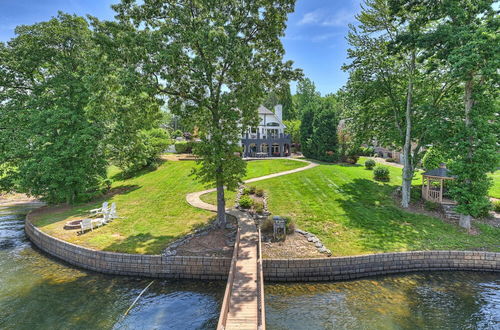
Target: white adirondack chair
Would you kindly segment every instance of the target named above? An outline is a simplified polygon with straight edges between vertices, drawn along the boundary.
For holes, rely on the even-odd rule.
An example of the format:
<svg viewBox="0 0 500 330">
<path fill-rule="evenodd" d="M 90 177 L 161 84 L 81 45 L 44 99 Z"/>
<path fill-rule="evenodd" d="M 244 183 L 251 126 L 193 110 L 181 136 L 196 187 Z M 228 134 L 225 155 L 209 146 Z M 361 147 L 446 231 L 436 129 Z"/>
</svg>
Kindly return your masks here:
<svg viewBox="0 0 500 330">
<path fill-rule="evenodd" d="M 92 219 L 83 219 L 81 222 L 81 233 L 83 234 L 85 231 L 91 229 L 89 230 L 93 231 L 93 228 Z"/>
<path fill-rule="evenodd" d="M 94 215 L 103 214 L 107 212 L 108 212 L 108 202 L 103 202 L 102 206 L 103 207 L 90 210 L 91 215 Z"/>
<path fill-rule="evenodd" d="M 117 214 L 116 205 L 117 204 L 113 202 L 111 205 L 110 211 L 109 214 L 109 218 L 108 220 L 109 222 L 114 220 L 115 219 L 119 218 Z"/>
</svg>

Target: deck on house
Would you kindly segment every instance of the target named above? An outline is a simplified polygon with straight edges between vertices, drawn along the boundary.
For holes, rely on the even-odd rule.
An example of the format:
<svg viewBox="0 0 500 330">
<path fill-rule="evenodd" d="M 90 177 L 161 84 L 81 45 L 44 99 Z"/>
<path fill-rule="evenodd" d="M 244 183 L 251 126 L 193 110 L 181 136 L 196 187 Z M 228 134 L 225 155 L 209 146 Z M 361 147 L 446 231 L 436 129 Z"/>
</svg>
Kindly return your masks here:
<svg viewBox="0 0 500 330">
<path fill-rule="evenodd" d="M 238 211 L 228 211 L 238 219 L 239 227 L 232 263 L 218 325 L 218 329 L 236 329 L 240 330 L 249 329 L 265 329 L 265 320 L 263 296 L 262 262 L 260 255 L 260 234 L 253 220 L 248 214 Z"/>
</svg>

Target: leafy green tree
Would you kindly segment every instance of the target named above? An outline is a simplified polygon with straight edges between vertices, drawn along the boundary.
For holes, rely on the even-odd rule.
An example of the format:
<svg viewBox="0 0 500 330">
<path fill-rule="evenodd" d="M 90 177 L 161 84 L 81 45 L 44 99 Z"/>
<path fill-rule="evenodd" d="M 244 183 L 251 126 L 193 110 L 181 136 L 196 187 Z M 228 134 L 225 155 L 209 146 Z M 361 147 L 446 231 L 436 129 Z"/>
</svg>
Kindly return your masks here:
<svg viewBox="0 0 500 330">
<path fill-rule="evenodd" d="M 303 113 L 303 119 L 301 128 L 301 132 L 302 142 L 302 150 L 305 156 L 325 161 L 334 161 L 339 158 L 338 151 L 337 127 L 339 123 L 337 101 L 334 95 L 328 95 L 322 98 L 320 96 L 312 108 Z M 304 127 L 304 121 L 306 125 Z"/>
<path fill-rule="evenodd" d="M 137 31 L 131 23 L 124 23 L 101 21 L 95 18 L 90 18 L 94 31 L 93 37 L 97 51 L 88 64 L 92 74 L 87 76 L 92 97 L 87 110 L 94 114 L 106 128 L 104 138 L 102 142 L 107 159 L 118 166 L 128 174 L 145 166 L 151 166 L 157 157 L 157 152 L 152 150 L 165 149 L 169 139 L 158 127 L 167 126 L 172 116 L 171 112 L 164 111 L 164 100 L 157 96 L 157 82 L 156 78 L 137 68 L 142 65 L 141 45 L 145 42 L 143 37 L 135 39 L 129 38 L 129 34 L 133 34 Z M 163 136 L 156 142 L 155 136 Z M 152 147 L 158 143 L 158 147 Z"/>
<path fill-rule="evenodd" d="M 278 89 L 269 93 L 263 104 L 267 108 L 272 110 L 276 105 L 281 104 L 282 106 L 282 120 L 292 120 L 297 119 L 297 115 L 296 110 L 294 106 L 290 89 L 290 85 L 287 83 L 281 85 Z"/>
<path fill-rule="evenodd" d="M 302 152 L 305 156 L 312 159 L 315 155 L 313 146 L 311 144 L 311 140 L 313 135 L 314 129 L 313 122 L 315 113 L 313 109 L 307 109 L 302 112 L 301 119 L 300 134 L 301 148 Z"/>
<path fill-rule="evenodd" d="M 280 103 L 283 107 L 283 120 L 297 120 L 298 116 L 297 111 L 294 106 L 290 88 L 290 84 L 286 84 L 281 87 L 280 92 Z"/>
<path fill-rule="evenodd" d="M 117 148 L 110 153 L 112 156 L 110 160 L 122 169 L 124 170 L 125 175 L 129 175 L 145 167 L 156 167 L 159 163 L 159 157 L 167 148 L 171 143 L 169 135 L 163 128 L 156 128 L 148 130 L 139 131 L 135 137 L 124 146 Z"/>
<path fill-rule="evenodd" d="M 440 72 L 446 70 L 462 89 L 463 103 L 461 112 L 457 106 L 448 113 L 450 134 L 446 135 L 446 149 L 453 161 L 451 168 L 456 178 L 451 190 L 452 197 L 459 203 L 457 209 L 461 214 L 460 225 L 470 229 L 471 216 L 482 214 L 489 206 L 487 193 L 492 181 L 486 176 L 489 171 L 493 171 L 498 164 L 498 135 L 499 129 L 498 118 L 498 89 L 500 58 L 500 44 L 498 36 L 500 21 L 497 13 L 493 8 L 494 0 L 430 2 L 421 0 L 410 3 L 395 1 L 395 6 L 411 13 L 425 24 L 432 27 L 419 34 L 417 40 L 427 56 L 435 58 L 434 70 Z"/>
<path fill-rule="evenodd" d="M 98 190 L 100 182 L 106 177 L 106 162 L 100 142 L 104 138 L 105 126 L 87 108 L 92 97 L 87 79 L 89 59 L 95 54 L 91 31 L 84 18 L 60 13 L 56 18 L 29 26 L 20 26 L 16 28 L 16 37 L 7 43 L 0 46 L 0 137 L 2 165 L 6 163 L 17 170 L 7 172 L 10 177 L 8 181 L 16 184 L 16 188 L 23 192 L 40 197 L 51 203 L 62 202 L 72 203 L 80 199 L 84 199 Z"/>
<path fill-rule="evenodd" d="M 301 121 L 299 120 L 287 120 L 289 121 L 284 121 L 284 125 L 286 126 L 285 131 L 286 134 L 290 134 L 292 143 L 296 145 L 296 146 L 300 145 L 301 141 L 300 133 L 301 131 Z"/>
<path fill-rule="evenodd" d="M 426 152 L 422 159 L 422 164 L 424 168 L 424 169 L 429 170 L 434 169 L 439 167 L 441 163 L 443 163 L 445 160 L 443 153 L 437 148 L 435 147 L 430 147 Z"/>
<path fill-rule="evenodd" d="M 437 73 L 427 74 L 429 59 L 422 58 L 418 47 L 412 40 L 422 29 L 424 24 L 417 20 L 404 9 L 391 9 L 387 0 L 367 0 L 358 18 L 360 25 L 352 26 L 347 39 L 351 47 L 348 51 L 351 62 L 343 67 L 350 75 L 348 83 L 343 93 L 343 115 L 346 119 L 346 127 L 354 137 L 354 141 L 369 143 L 375 140 L 382 146 L 394 146 L 403 151 L 404 164 L 402 186 L 402 207 L 409 207 L 411 183 L 417 165 L 423 154 L 422 146 L 434 142 L 439 135 L 445 120 L 445 114 L 455 103 L 449 91 L 456 87 L 447 76 Z"/>
<path fill-rule="evenodd" d="M 313 121 L 314 131 L 313 135 L 311 139 L 313 142 L 315 158 L 319 160 L 331 162 L 335 161 L 339 159 L 338 150 L 338 139 L 337 135 L 338 117 L 337 112 L 333 109 L 326 107 L 326 108 L 319 110 Z"/>
<path fill-rule="evenodd" d="M 141 69 L 158 78 L 158 91 L 168 97 L 168 106 L 171 111 L 199 127 L 201 142 L 196 145 L 194 152 L 199 156 L 201 165 L 194 173 L 202 182 L 215 185 L 217 189 L 217 218 L 220 225 L 226 224 L 224 187 L 235 190 L 245 172 L 245 162 L 236 155 L 241 132 L 248 127 L 256 125 L 258 120 L 257 109 L 269 89 L 281 82 L 298 78 L 299 72 L 292 70 L 291 62 L 283 62 L 284 49 L 279 38 L 283 36 L 286 25 L 287 15 L 294 10 L 295 0 L 262 0 L 243 2 L 236 2 L 232 0 L 180 1 L 169 0 L 158 2 L 147 1 L 139 3 L 129 0 L 123 0 L 120 4 L 113 6 L 121 23 L 125 25 L 131 22 L 141 28 L 135 33 L 128 33 L 128 39 L 141 50 L 143 55 Z"/>
<path fill-rule="evenodd" d="M 298 82 L 296 95 L 295 96 L 295 108 L 298 114 L 298 115 L 302 116 L 307 110 L 313 109 L 318 105 L 320 94 L 316 89 L 315 84 L 308 78 L 304 78 Z"/>
</svg>

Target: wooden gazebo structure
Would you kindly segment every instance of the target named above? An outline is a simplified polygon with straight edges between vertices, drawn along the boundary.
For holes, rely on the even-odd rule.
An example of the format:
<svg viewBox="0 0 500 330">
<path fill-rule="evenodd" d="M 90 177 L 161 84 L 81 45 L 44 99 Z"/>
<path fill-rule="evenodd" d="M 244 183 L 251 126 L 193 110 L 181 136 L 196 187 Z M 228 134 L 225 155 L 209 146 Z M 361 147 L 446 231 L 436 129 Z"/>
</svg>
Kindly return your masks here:
<svg viewBox="0 0 500 330">
<path fill-rule="evenodd" d="M 441 163 L 439 168 L 434 169 L 427 171 L 422 174 L 422 196 L 425 200 L 442 204 L 455 204 L 454 200 L 443 198 L 444 185 L 446 180 L 453 180 L 454 178 L 446 167 L 445 163 Z"/>
</svg>

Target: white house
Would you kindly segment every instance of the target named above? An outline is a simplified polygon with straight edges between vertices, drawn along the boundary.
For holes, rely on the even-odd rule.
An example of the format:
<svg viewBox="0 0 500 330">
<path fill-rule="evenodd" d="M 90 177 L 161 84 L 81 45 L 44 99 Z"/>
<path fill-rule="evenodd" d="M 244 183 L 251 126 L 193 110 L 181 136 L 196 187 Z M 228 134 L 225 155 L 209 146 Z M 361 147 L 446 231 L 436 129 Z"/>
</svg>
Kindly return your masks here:
<svg viewBox="0 0 500 330">
<path fill-rule="evenodd" d="M 243 147 L 244 157 L 256 157 L 289 156 L 290 154 L 291 137 L 284 132 L 286 127 L 283 123 L 282 118 L 282 105 L 276 105 L 273 112 L 263 106 L 259 106 L 258 113 L 260 120 L 259 126 L 251 128 L 243 135 L 241 143 Z"/>
</svg>

